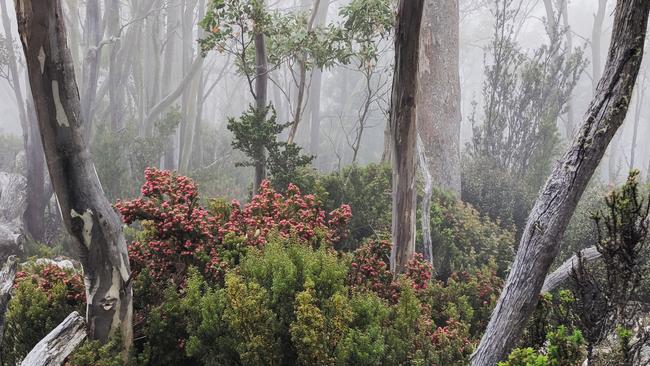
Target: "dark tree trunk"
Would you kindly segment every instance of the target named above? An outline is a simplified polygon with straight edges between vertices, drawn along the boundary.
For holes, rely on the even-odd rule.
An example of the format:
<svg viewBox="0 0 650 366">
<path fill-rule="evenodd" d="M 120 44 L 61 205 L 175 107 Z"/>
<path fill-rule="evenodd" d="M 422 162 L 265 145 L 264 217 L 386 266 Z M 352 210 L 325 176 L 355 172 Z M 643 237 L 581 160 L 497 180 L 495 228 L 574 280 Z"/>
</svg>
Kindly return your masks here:
<svg viewBox="0 0 650 366">
<path fill-rule="evenodd" d="M 130 344 L 132 339 L 131 319 L 132 315 L 132 302 L 131 275 L 126 244 L 118 217 L 103 193 L 98 177 L 83 137 L 83 121 L 71 54 L 68 48 L 60 0 L 17 0 L 15 4 L 19 31 L 26 59 L 30 83 L 38 117 L 39 127 L 49 173 L 56 193 L 65 227 L 75 240 L 80 259 L 83 266 L 86 287 L 88 331 L 91 338 L 106 341 L 116 331 L 120 331 L 126 347 Z"/>
<path fill-rule="evenodd" d="M 458 0 L 425 0 L 424 17 L 422 24 L 420 46 L 419 77 L 417 101 L 417 117 L 418 131 L 421 137 L 429 171 L 435 186 L 460 196 L 461 185 L 460 162 L 460 126 L 461 122 L 460 101 L 459 56 L 459 15 Z"/>
<path fill-rule="evenodd" d="M 558 252 L 561 238 L 580 198 L 614 135 L 624 120 L 641 63 L 650 4 L 649 0 L 619 0 L 616 7 L 612 37 L 607 62 L 601 79 L 581 127 L 563 158 L 558 162 L 540 193 L 530 214 L 511 270 L 481 342 L 473 355 L 471 364 L 475 366 L 492 365 L 506 356 L 521 334 L 537 303 L 539 294 L 550 266 Z"/>
<path fill-rule="evenodd" d="M 264 34 L 255 34 L 254 42 L 255 46 L 256 78 L 255 79 L 255 98 L 256 108 L 259 110 L 267 107 L 268 73 L 265 38 Z M 262 158 L 255 162 L 254 171 L 253 195 L 257 194 L 262 182 L 266 177 L 266 162 L 264 157 L 266 153 L 263 147 L 258 147 L 262 149 L 261 154 Z"/>
<path fill-rule="evenodd" d="M 391 103 L 391 115 L 390 119 L 392 147 L 392 183 L 393 187 L 392 200 L 392 237 L 391 268 L 397 275 L 405 270 L 408 261 L 415 252 L 416 194 L 415 180 L 416 176 L 416 138 L 417 134 L 416 117 L 416 98 L 418 82 L 418 68 L 420 27 L 424 4 L 424 0 L 400 0 L 398 7 L 397 20 L 395 34 L 395 61 Z"/>
</svg>

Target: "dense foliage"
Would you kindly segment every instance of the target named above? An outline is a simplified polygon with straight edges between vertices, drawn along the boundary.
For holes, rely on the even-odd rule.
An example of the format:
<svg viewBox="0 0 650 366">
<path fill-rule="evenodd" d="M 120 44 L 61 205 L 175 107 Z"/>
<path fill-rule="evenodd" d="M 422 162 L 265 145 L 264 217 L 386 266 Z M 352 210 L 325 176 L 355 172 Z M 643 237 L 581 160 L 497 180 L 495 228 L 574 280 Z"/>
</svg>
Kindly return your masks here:
<svg viewBox="0 0 650 366">
<path fill-rule="evenodd" d="M 12 299 L 6 314 L 6 321 L 0 358 L 1 364 L 7 366 L 16 366 L 35 344 L 54 328 L 73 311 L 84 312 L 85 306 L 85 291 L 82 276 L 73 269 L 65 269 L 53 264 L 42 264 L 28 263 L 23 265 L 16 277 Z"/>
</svg>

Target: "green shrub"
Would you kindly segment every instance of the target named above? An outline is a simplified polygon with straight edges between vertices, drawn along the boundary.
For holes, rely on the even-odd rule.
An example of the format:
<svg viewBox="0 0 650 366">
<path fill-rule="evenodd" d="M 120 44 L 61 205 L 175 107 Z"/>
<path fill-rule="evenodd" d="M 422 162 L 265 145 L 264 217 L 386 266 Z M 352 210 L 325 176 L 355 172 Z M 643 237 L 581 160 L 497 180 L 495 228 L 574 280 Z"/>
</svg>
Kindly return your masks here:
<svg viewBox="0 0 650 366">
<path fill-rule="evenodd" d="M 17 365 L 35 345 L 62 321 L 73 311 L 84 313 L 85 295 L 83 291 L 83 283 L 80 275 L 51 265 L 46 266 L 26 265 L 17 273 L 14 293 L 7 309 L 1 357 L 2 365 L 11 366 Z"/>
<path fill-rule="evenodd" d="M 536 351 L 531 348 L 515 349 L 509 356 L 507 361 L 498 363 L 499 366 L 576 366 L 581 365 L 584 360 L 585 355 L 584 348 L 584 340 L 580 331 L 576 329 L 570 332 L 565 326 L 559 326 L 557 329 L 548 333 L 546 339 L 546 346 L 544 350 Z"/>
<path fill-rule="evenodd" d="M 340 243 L 339 248 L 354 249 L 367 238 L 374 237 L 378 233 L 390 231 L 391 221 L 391 171 L 388 165 L 371 164 L 365 167 L 360 167 L 355 165 L 345 168 L 340 171 L 321 177 L 318 183 L 326 193 L 322 198 L 326 208 L 331 211 L 343 204 L 350 204 L 353 214 L 350 224 L 350 238 Z"/>
</svg>

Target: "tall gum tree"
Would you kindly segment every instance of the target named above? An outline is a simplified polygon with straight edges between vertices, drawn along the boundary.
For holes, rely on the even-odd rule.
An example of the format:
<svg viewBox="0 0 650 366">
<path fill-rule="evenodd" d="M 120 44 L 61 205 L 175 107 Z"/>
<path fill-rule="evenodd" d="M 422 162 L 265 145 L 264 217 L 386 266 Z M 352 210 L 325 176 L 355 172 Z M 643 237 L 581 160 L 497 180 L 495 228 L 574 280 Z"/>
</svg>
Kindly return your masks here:
<svg viewBox="0 0 650 366">
<path fill-rule="evenodd" d="M 118 217 L 105 196 L 83 137 L 84 133 L 82 113 L 71 53 L 68 47 L 63 13 L 60 0 L 16 0 L 15 5 L 18 22 L 18 28 L 26 59 L 30 85 L 37 113 L 38 123 L 48 168 L 65 227 L 75 240 L 79 257 L 83 266 L 87 300 L 86 316 L 90 338 L 105 341 L 118 330 L 127 348 L 132 340 L 132 290 L 130 280 L 131 275 L 126 244 Z"/>
<path fill-rule="evenodd" d="M 477 349 L 471 359 L 471 366 L 493 365 L 506 356 L 521 334 L 538 301 L 539 294 L 550 266 L 559 251 L 560 241 L 579 200 L 614 135 L 625 119 L 633 89 L 641 64 L 650 4 L 650 0 L 619 0 L 616 5 L 612 35 L 607 61 L 593 98 L 584 118 L 584 122 L 563 157 L 559 160 L 541 191 L 528 218 L 512 267 L 486 330 Z"/>
<path fill-rule="evenodd" d="M 390 120 L 392 155 L 392 248 L 390 265 L 395 274 L 403 273 L 408 261 L 415 252 L 416 194 L 415 180 L 416 172 L 416 140 L 417 136 L 416 115 L 416 99 L 418 80 L 418 65 L 420 41 L 420 27 L 424 4 L 424 0 L 400 0 L 398 7 L 395 35 L 395 60 L 391 104 L 391 115 Z"/>
<path fill-rule="evenodd" d="M 458 0 L 425 0 L 423 21 L 421 25 L 418 92 L 417 97 L 417 130 L 421 137 L 429 171 L 435 186 L 460 196 L 461 184 L 460 161 L 460 133 L 461 121 L 460 98 L 459 57 L 459 7 Z"/>
</svg>

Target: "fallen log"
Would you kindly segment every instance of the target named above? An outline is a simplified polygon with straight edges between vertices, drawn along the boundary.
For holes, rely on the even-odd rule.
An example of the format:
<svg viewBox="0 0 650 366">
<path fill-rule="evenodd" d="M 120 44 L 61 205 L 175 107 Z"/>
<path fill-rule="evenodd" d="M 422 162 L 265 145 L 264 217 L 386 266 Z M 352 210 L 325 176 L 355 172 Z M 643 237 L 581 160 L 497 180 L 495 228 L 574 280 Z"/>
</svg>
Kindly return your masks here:
<svg viewBox="0 0 650 366">
<path fill-rule="evenodd" d="M 576 253 L 574 255 L 557 268 L 556 270 L 547 276 L 542 288 L 542 293 L 550 292 L 556 288 L 571 275 L 572 271 L 578 264 L 578 257 Z M 584 263 L 589 263 L 601 257 L 601 253 L 594 246 L 579 251 L 583 259 Z"/>
<path fill-rule="evenodd" d="M 10 256 L 0 271 L 0 354 L 2 354 L 2 340 L 3 336 L 5 315 L 11 295 L 10 291 L 13 286 L 17 265 L 16 257 Z"/>
<path fill-rule="evenodd" d="M 86 337 L 86 328 L 84 318 L 75 311 L 71 313 L 68 317 L 37 344 L 29 353 L 22 362 L 21 366 L 61 366 L 65 360 Z"/>
</svg>

